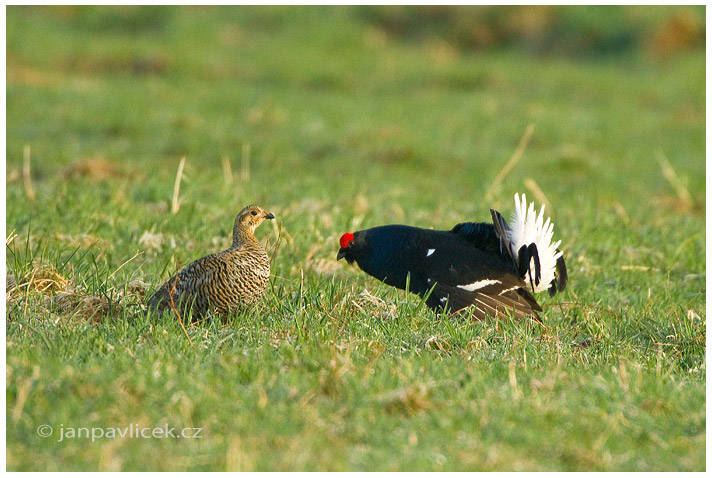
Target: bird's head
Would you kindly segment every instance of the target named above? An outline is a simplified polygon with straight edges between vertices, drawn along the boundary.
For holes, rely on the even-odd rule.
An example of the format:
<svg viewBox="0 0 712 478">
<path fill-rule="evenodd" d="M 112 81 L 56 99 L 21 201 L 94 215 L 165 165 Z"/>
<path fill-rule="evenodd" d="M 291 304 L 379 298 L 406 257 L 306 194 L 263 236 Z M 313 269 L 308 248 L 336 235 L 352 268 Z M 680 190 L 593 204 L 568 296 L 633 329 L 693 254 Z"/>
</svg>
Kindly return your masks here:
<svg viewBox="0 0 712 478">
<path fill-rule="evenodd" d="M 352 264 L 355 259 L 354 254 L 354 243 L 358 241 L 356 236 L 353 233 L 347 232 L 341 236 L 339 243 L 340 243 L 340 247 L 339 251 L 337 255 L 337 260 L 345 258 L 349 264 Z"/>
<path fill-rule="evenodd" d="M 402 281 L 404 285 L 412 261 L 409 263 L 409 248 L 414 240 L 413 228 L 396 225 L 385 225 L 343 234 L 340 238 L 340 248 L 337 255 L 337 260 L 344 258 L 350 264 L 355 264 L 362 270 L 372 276 L 383 281 L 387 278 L 391 278 L 389 284 L 393 285 Z"/>
<path fill-rule="evenodd" d="M 253 233 L 258 226 L 266 219 L 273 219 L 275 216 L 271 213 L 256 205 L 251 205 L 246 207 L 238 213 L 235 222 L 235 228 L 249 231 Z"/>
</svg>

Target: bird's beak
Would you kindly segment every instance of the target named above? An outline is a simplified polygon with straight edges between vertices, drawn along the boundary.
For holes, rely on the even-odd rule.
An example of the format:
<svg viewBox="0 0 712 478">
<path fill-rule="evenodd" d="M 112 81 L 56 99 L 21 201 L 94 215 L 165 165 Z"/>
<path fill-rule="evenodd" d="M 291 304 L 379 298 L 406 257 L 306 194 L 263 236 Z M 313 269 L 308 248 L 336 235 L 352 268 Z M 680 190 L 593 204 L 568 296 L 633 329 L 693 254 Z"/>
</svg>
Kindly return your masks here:
<svg viewBox="0 0 712 478">
<path fill-rule="evenodd" d="M 264 216 L 265 218 L 266 219 L 274 219 L 275 217 L 272 213 L 268 213 Z"/>
<path fill-rule="evenodd" d="M 341 247 L 337 255 L 337 261 L 345 257 L 347 249 Z"/>
</svg>

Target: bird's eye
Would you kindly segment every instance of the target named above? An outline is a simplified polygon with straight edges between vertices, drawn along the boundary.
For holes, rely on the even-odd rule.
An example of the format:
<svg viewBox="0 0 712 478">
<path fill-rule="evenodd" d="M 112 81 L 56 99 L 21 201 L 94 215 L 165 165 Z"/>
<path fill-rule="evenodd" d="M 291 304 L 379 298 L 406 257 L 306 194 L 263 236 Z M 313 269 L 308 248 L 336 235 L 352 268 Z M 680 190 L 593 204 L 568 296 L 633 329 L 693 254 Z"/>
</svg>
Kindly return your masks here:
<svg viewBox="0 0 712 478">
<path fill-rule="evenodd" d="M 257 214 L 257 212 L 253 210 L 251 213 L 251 215 L 256 216 Z"/>
</svg>

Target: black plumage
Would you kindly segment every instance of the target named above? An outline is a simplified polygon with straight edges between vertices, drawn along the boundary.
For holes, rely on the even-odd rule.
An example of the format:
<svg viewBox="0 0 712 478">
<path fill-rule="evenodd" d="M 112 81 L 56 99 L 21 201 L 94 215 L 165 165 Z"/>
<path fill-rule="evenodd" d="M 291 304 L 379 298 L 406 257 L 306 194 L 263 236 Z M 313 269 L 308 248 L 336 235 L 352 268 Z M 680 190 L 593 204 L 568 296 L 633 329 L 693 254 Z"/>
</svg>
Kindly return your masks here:
<svg viewBox="0 0 712 478">
<path fill-rule="evenodd" d="M 538 313 L 542 310 L 531 292 L 548 288 L 551 294 L 564 289 L 567 281 L 565 263 L 556 245 L 531 243 L 519 246 L 520 238 L 512 237 L 512 230 L 497 211 L 491 210 L 493 223 L 461 223 L 449 230 L 433 230 L 401 225 L 385 225 L 342 235 L 338 259 L 344 258 L 350 263 L 355 262 L 366 273 L 392 286 L 419 294 L 433 310 L 440 308 L 456 312 L 474 308 L 473 315 L 479 319 L 489 316 L 510 314 L 517 318 L 530 317 L 538 318 Z M 555 252 L 545 263 L 555 264 L 556 272 L 549 272 L 549 284 L 542 284 L 542 261 L 539 254 Z"/>
</svg>

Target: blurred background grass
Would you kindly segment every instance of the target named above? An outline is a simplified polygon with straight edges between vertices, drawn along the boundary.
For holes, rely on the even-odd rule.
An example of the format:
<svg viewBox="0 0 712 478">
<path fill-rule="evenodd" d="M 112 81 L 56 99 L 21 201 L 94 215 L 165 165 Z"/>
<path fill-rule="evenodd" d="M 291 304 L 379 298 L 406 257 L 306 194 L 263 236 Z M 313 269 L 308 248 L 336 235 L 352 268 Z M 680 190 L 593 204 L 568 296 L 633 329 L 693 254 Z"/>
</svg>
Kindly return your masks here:
<svg viewBox="0 0 712 478">
<path fill-rule="evenodd" d="M 7 7 L 6 259 L 15 281 L 36 287 L 8 293 L 8 467 L 15 469 L 253 469 L 704 469 L 705 241 L 705 7 L 165 7 Z M 443 229 L 465 220 L 486 220 L 490 206 L 508 215 L 514 191 L 547 203 L 570 268 L 571 289 L 555 299 L 569 305 L 547 308 L 545 336 L 508 324 L 466 324 L 433 316 L 365 276 L 334 261 L 339 235 L 345 231 L 396 222 Z M 199 349 L 190 349 L 176 324 L 137 324 L 127 305 L 186 261 L 227 246 L 235 212 L 253 202 L 277 214 L 284 240 L 273 265 L 273 292 L 265 312 L 189 329 Z M 36 436 L 37 421 L 107 425 L 139 418 L 145 424 L 166 418 L 209 424 L 209 439 L 190 447 L 153 442 L 56 447 Z M 497 188 L 491 187 L 530 124 L 534 128 L 522 157 Z M 180 158 L 187 158 L 177 214 L 171 214 L 174 181 Z M 180 391 L 185 408 L 164 403 L 165 390 Z M 278 231 L 262 227 L 257 235 L 274 243 Z"/>
</svg>

